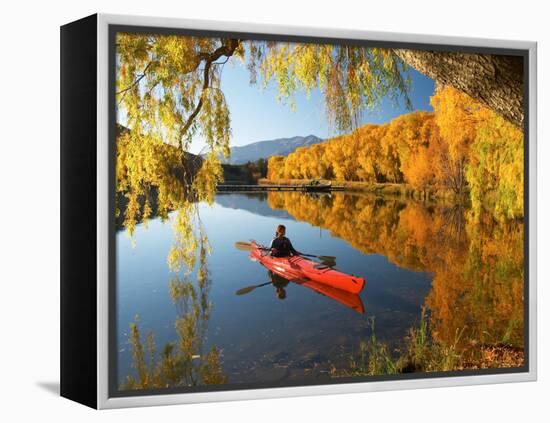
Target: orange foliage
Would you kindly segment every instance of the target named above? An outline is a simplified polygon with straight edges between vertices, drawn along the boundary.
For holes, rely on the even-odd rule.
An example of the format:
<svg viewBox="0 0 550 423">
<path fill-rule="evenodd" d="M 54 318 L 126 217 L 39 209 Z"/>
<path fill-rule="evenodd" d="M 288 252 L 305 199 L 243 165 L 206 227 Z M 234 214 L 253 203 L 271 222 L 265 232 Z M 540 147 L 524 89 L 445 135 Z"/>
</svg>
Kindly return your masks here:
<svg viewBox="0 0 550 423">
<path fill-rule="evenodd" d="M 298 149 L 287 157 L 272 157 L 268 163 L 270 179 L 305 179 L 316 178 L 348 181 L 406 183 L 416 190 L 439 189 L 449 190 L 458 195 L 468 193 L 477 216 L 483 208 L 497 217 L 512 218 L 523 216 L 523 133 L 495 113 L 477 103 L 465 94 L 450 87 L 438 86 L 430 100 L 435 112 L 416 112 L 400 116 L 385 125 L 366 125 L 347 135 L 340 136 L 310 147 Z"/>
</svg>

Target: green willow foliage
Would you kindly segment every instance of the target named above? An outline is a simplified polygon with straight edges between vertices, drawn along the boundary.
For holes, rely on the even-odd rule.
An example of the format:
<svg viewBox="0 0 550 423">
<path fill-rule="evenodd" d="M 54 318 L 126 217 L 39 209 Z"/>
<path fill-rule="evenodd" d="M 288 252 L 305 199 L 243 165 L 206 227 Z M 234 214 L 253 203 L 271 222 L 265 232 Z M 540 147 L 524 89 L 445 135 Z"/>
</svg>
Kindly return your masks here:
<svg viewBox="0 0 550 423">
<path fill-rule="evenodd" d="M 325 44 L 265 42 L 250 41 L 249 46 L 249 60 L 248 67 L 251 72 L 251 80 L 256 81 L 258 72 L 265 88 L 272 81 L 276 81 L 279 92 L 278 99 L 289 99 L 294 108 L 293 95 L 298 90 L 306 91 L 309 95 L 311 90 L 318 87 L 324 94 L 326 112 L 330 122 L 340 131 L 348 131 L 358 124 L 363 111 L 377 106 L 386 95 L 397 101 L 401 96 L 408 108 L 412 107 L 407 91 L 410 84 L 410 77 L 403 77 L 407 69 L 405 63 L 388 49 L 341 46 Z"/>
</svg>

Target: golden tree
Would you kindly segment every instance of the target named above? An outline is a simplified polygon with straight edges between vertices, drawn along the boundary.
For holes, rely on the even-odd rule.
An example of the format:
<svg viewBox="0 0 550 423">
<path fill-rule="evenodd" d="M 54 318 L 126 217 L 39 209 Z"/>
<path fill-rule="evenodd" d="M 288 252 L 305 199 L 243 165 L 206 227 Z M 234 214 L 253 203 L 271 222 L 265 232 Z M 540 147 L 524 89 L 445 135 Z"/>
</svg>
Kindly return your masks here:
<svg viewBox="0 0 550 423">
<path fill-rule="evenodd" d="M 294 93 L 298 90 L 309 91 L 317 87 L 324 93 L 327 115 L 339 131 L 348 130 L 357 123 L 363 110 L 376 106 L 383 97 L 403 98 L 408 106 L 406 67 L 402 60 L 385 49 L 307 43 L 303 44 L 189 36 L 118 33 L 116 42 L 117 62 L 116 97 L 119 123 L 124 123 L 130 130 L 130 134 L 116 146 L 125 148 L 126 152 L 119 151 L 117 163 L 117 189 L 128 197 L 136 216 L 138 199 L 148 198 L 150 187 L 164 183 L 174 168 L 182 167 L 182 162 L 194 159 L 183 153 L 189 150 L 193 138 L 200 135 L 207 143 L 209 151 L 202 166 L 210 170 L 201 176 L 214 175 L 209 179 L 197 182 L 202 194 L 212 193 L 215 185 L 221 178 L 219 156 L 229 154 L 230 126 L 230 113 L 221 85 L 224 64 L 231 60 L 239 60 L 245 63 L 251 74 L 251 82 L 265 86 L 273 81 L 278 85 L 278 99 L 288 99 L 292 106 Z M 163 145 L 171 146 L 183 152 L 168 151 L 160 158 L 158 149 Z M 163 164 L 159 170 L 154 169 L 160 160 Z M 141 215 L 146 218 L 149 212 L 146 208 Z"/>
</svg>

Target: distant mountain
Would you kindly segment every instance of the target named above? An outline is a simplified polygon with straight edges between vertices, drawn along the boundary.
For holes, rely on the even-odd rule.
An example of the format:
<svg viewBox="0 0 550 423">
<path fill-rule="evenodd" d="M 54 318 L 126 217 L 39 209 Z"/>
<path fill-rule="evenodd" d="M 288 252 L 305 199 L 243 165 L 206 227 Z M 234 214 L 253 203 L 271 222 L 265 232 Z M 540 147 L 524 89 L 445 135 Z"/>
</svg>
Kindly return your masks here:
<svg viewBox="0 0 550 423">
<path fill-rule="evenodd" d="M 298 147 L 309 146 L 325 141 L 314 135 L 298 136 L 290 138 L 283 138 L 256 142 L 242 146 L 236 146 L 231 148 L 231 154 L 230 158 L 225 160 L 225 163 L 232 164 L 243 164 L 249 161 L 254 162 L 261 158 L 267 158 L 274 155 L 286 156 L 295 151 Z"/>
</svg>

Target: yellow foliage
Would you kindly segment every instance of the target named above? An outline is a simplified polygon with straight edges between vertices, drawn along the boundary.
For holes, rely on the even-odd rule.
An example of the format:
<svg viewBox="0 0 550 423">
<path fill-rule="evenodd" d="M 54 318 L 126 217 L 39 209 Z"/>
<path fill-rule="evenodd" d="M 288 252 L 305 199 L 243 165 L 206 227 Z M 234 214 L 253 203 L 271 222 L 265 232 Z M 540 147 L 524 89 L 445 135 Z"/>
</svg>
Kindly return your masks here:
<svg viewBox="0 0 550 423">
<path fill-rule="evenodd" d="M 310 147 L 300 148 L 288 156 L 272 158 L 268 165 L 268 179 L 309 179 L 313 178 L 378 183 L 405 183 L 417 190 L 432 188 L 449 190 L 459 196 L 468 194 L 477 216 L 483 208 L 499 218 L 514 218 L 523 216 L 523 133 L 492 111 L 480 105 L 464 94 L 450 87 L 438 86 L 430 101 L 434 108 L 434 113 L 418 112 L 402 115 L 384 125 L 366 125 L 357 129 L 350 134 L 336 137 Z"/>
</svg>

